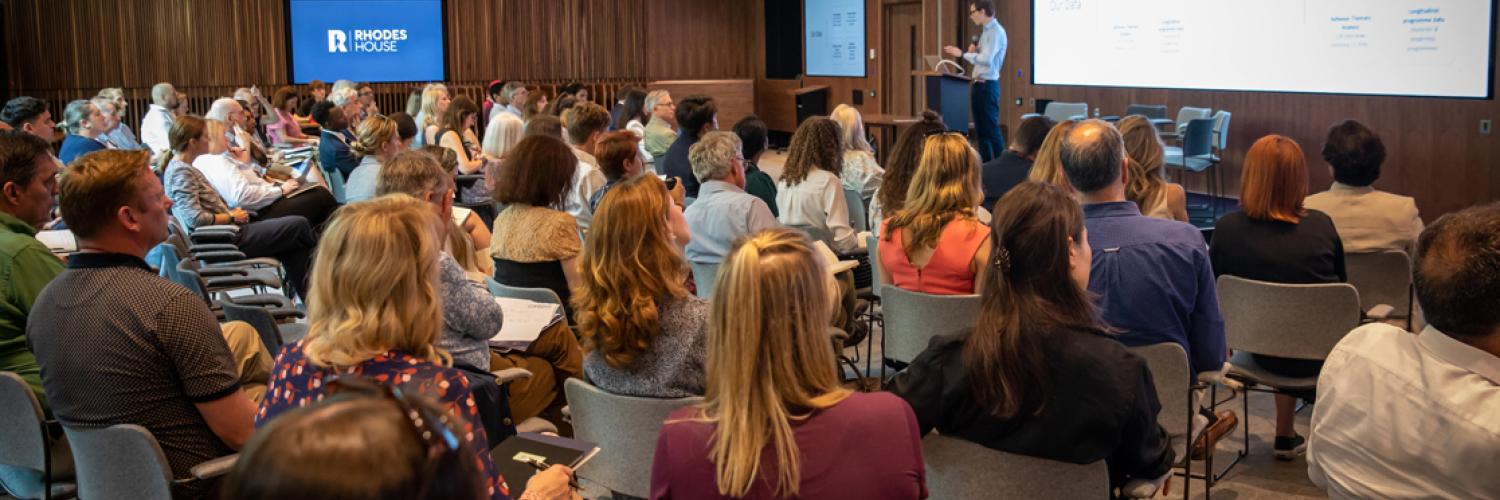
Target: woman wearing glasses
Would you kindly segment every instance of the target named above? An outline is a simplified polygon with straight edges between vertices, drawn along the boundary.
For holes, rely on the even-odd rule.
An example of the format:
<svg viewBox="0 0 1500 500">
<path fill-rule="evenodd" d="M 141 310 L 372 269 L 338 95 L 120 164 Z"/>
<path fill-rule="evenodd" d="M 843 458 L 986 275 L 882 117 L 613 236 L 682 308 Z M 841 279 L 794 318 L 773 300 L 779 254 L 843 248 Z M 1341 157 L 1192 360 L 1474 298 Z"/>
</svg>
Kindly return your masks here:
<svg viewBox="0 0 1500 500">
<path fill-rule="evenodd" d="M 329 390 L 324 381 L 334 375 L 354 375 L 438 402 L 452 424 L 451 432 L 463 439 L 440 446 L 471 449 L 475 469 L 484 473 L 484 498 L 509 498 L 509 493 L 489 454 L 487 437 L 465 377 L 453 367 L 450 354 L 434 346 L 444 324 L 437 284 L 441 247 L 434 213 L 426 203 L 405 195 L 393 195 L 348 205 L 336 213 L 320 244 L 309 299 L 308 336 L 281 349 L 269 388 L 256 417 L 258 427 L 275 423 L 280 415 L 323 399 Z M 326 442 L 327 449 L 276 457 L 277 466 L 255 470 L 253 482 L 283 482 L 288 489 L 341 486 L 305 476 L 320 470 L 358 470 L 332 468 L 333 459 L 354 463 L 381 453 L 394 453 L 394 441 L 354 441 L 356 447 L 369 447 L 365 454 L 348 449 L 345 441 L 328 441 L 328 433 L 353 432 L 332 427 L 318 429 L 322 437 L 302 444 Z M 397 464 L 387 462 L 364 470 L 384 470 Z M 240 498 L 285 498 L 272 494 L 244 496 Z M 323 497 L 328 495 L 312 494 L 292 497 Z M 372 490 L 368 498 L 384 498 Z M 321 452 L 329 460 L 315 460 Z M 532 488 L 544 486 L 533 481 Z"/>
</svg>

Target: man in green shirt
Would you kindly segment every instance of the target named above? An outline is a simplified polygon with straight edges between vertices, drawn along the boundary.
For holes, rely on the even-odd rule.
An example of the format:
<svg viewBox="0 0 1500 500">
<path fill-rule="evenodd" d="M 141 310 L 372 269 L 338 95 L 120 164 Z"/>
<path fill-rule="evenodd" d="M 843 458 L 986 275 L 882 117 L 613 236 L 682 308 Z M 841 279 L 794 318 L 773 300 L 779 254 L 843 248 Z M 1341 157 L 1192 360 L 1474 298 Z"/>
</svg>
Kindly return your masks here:
<svg viewBox="0 0 1500 500">
<path fill-rule="evenodd" d="M 643 138 L 645 149 L 657 163 L 657 172 L 661 173 L 661 162 L 664 155 L 677 138 L 675 112 L 676 106 L 669 92 L 665 90 L 656 90 L 648 94 L 645 104 L 651 117 L 644 129 Z"/>
<path fill-rule="evenodd" d="M 0 133 L 0 371 L 16 372 L 30 385 L 45 409 L 48 405 L 42 386 L 38 362 L 28 348 L 25 333 L 28 317 L 41 290 L 64 270 L 64 263 L 35 238 L 36 231 L 49 220 L 57 191 L 58 162 L 54 159 L 48 146 L 43 140 L 20 132 Z"/>
</svg>

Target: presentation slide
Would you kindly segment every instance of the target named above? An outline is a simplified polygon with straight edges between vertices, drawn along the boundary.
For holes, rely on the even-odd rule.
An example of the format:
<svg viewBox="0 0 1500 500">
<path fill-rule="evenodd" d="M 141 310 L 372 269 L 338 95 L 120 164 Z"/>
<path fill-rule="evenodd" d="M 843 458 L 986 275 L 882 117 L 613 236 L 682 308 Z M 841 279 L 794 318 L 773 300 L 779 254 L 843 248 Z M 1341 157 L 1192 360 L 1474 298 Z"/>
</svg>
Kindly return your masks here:
<svg viewBox="0 0 1500 500">
<path fill-rule="evenodd" d="M 1451 97 L 1468 98 L 1491 97 L 1493 0 L 1033 0 L 1033 84 Z"/>
<path fill-rule="evenodd" d="M 866 77 L 865 52 L 866 17 L 865 19 L 865 0 L 805 0 L 804 5 L 804 36 L 806 75 L 813 76 Z"/>
<path fill-rule="evenodd" d="M 316 79 L 330 82 L 339 79 L 367 82 L 433 81 L 445 79 L 444 35 L 441 0 L 289 0 L 290 44 L 293 82 L 300 84 Z"/>
</svg>

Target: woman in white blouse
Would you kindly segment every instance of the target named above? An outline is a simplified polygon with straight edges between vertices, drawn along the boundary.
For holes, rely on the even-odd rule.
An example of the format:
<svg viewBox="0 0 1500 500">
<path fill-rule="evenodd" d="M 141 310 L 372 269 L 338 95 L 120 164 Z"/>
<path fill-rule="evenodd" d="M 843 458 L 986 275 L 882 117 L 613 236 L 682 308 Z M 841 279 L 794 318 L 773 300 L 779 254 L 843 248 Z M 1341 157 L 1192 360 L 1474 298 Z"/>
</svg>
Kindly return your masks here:
<svg viewBox="0 0 1500 500">
<path fill-rule="evenodd" d="M 781 178 L 777 181 L 777 202 L 780 221 L 784 224 L 826 234 L 833 250 L 843 253 L 852 252 L 863 248 L 863 240 L 851 225 L 843 187 L 839 179 L 842 163 L 840 159 L 841 148 L 840 127 L 828 118 L 816 117 L 804 121 L 793 136 Z"/>
<path fill-rule="evenodd" d="M 842 171 L 841 176 L 843 188 L 859 192 L 863 200 L 871 199 L 881 184 L 885 172 L 877 162 L 873 148 L 868 141 L 860 112 L 855 108 L 846 104 L 840 104 L 829 117 L 840 126 L 842 137 Z"/>
</svg>

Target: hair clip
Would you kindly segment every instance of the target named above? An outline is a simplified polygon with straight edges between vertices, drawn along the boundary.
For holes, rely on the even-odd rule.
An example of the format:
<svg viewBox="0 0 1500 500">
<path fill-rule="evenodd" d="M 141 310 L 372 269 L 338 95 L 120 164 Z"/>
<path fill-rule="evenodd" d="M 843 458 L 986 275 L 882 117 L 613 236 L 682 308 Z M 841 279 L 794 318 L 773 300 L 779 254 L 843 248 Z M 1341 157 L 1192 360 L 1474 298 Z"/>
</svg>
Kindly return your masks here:
<svg viewBox="0 0 1500 500">
<path fill-rule="evenodd" d="M 1011 263 L 1009 252 L 1003 246 L 996 248 L 995 257 L 993 264 L 997 269 L 1007 273 L 1010 271 Z"/>
</svg>

